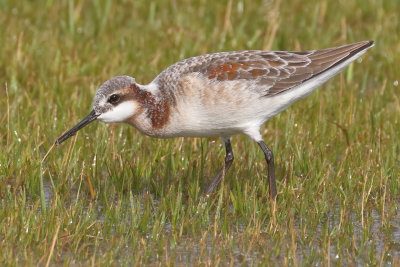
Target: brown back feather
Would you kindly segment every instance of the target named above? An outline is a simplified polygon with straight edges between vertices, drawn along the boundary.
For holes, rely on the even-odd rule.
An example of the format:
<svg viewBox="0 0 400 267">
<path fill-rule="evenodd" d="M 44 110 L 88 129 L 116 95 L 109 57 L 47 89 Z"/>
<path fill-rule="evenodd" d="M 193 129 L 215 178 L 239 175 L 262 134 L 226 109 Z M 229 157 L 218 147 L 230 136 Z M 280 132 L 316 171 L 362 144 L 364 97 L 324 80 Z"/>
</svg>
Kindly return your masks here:
<svg viewBox="0 0 400 267">
<path fill-rule="evenodd" d="M 167 94 L 173 98 L 174 91 L 178 90 L 178 80 L 186 74 L 196 72 L 208 79 L 217 82 L 241 80 L 247 80 L 255 83 L 262 88 L 266 96 L 276 95 L 292 88 L 325 72 L 361 51 L 373 45 L 373 41 L 364 41 L 357 43 L 331 48 L 301 52 L 294 52 L 278 51 L 274 52 L 257 50 L 233 52 L 222 52 L 195 57 L 183 60 L 171 66 L 161 73 L 156 79 L 162 90 L 168 91 Z"/>
</svg>

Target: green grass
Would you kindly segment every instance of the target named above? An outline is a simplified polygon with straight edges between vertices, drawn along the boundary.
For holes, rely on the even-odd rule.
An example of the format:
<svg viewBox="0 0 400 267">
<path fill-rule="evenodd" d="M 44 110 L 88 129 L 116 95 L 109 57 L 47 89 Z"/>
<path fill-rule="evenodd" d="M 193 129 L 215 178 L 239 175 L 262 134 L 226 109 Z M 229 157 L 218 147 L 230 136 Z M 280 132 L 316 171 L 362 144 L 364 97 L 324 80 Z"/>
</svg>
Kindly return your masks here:
<svg viewBox="0 0 400 267">
<path fill-rule="evenodd" d="M 400 157 L 400 87 L 394 82 L 400 79 L 400 47 L 398 39 L 400 2 L 375 0 L 339 1 L 262 1 L 131 1 L 43 1 L 23 1 L 1 0 L 0 8 L 0 263 L 8 265 L 54 264 L 139 265 L 217 265 L 238 264 L 261 265 L 400 265 Z M 311 95 L 267 123 L 263 129 L 264 140 L 275 152 L 279 199 L 275 205 L 269 201 L 265 161 L 259 147 L 240 135 L 232 140 L 235 161 L 218 192 L 205 199 L 201 193 L 223 163 L 224 151 L 218 140 L 180 138 L 168 140 L 152 139 L 125 125 L 92 124 L 63 145 L 54 149 L 42 164 L 42 159 L 57 137 L 90 112 L 92 98 L 98 86 L 110 77 L 122 74 L 134 75 L 139 83 L 148 83 L 164 68 L 183 58 L 218 51 L 252 49 L 296 50 L 321 48 L 370 39 L 377 43 L 363 58 Z"/>
</svg>

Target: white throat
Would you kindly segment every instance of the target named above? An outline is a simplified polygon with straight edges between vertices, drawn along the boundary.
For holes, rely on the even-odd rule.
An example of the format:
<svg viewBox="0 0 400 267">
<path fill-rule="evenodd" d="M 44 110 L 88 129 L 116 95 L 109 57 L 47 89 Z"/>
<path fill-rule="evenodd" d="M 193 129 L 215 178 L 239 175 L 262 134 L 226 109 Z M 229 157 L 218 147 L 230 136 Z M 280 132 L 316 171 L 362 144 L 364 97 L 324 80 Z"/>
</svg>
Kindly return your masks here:
<svg viewBox="0 0 400 267">
<path fill-rule="evenodd" d="M 137 108 L 137 103 L 133 101 L 127 101 L 121 103 L 110 110 L 102 114 L 98 117 L 99 120 L 107 123 L 114 122 L 123 122 L 134 114 Z"/>
</svg>

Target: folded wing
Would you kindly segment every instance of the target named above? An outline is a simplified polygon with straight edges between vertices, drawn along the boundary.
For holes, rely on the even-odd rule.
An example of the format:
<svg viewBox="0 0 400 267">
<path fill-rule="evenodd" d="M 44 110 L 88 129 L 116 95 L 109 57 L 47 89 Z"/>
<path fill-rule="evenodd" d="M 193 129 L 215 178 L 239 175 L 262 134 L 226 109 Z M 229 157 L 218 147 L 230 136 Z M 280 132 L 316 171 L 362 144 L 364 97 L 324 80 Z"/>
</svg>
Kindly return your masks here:
<svg viewBox="0 0 400 267">
<path fill-rule="evenodd" d="M 361 51 L 373 45 L 373 41 L 365 41 L 328 49 L 297 52 L 275 51 L 275 52 L 256 50 L 233 52 L 223 52 L 211 54 L 190 58 L 179 62 L 173 65 L 160 74 L 156 79 L 162 84 L 170 84 L 170 92 L 176 89 L 173 85 L 176 85 L 179 78 L 186 74 L 195 72 L 207 79 L 217 82 L 241 80 L 246 80 L 256 85 L 263 90 L 265 96 L 272 96 L 286 91 L 319 75 L 328 71 L 337 65 L 345 61 Z"/>
</svg>

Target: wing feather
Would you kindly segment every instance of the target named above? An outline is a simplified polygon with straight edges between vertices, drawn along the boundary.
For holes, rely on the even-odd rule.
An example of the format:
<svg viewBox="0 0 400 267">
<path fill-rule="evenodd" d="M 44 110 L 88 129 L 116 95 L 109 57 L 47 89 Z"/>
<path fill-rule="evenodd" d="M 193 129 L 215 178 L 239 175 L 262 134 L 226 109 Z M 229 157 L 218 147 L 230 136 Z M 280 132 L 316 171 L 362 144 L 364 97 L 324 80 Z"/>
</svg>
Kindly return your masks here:
<svg viewBox="0 0 400 267">
<path fill-rule="evenodd" d="M 250 51 L 228 52 L 215 53 L 187 59 L 179 62 L 171 66 L 161 73 L 156 79 L 161 86 L 161 90 L 166 90 L 173 95 L 172 91 L 177 90 L 174 86 L 176 87 L 180 78 L 186 74 L 195 72 L 200 74 L 206 79 L 217 82 L 244 80 L 262 87 L 262 91 L 265 96 L 271 96 L 281 93 L 317 76 L 349 58 L 355 54 L 371 46 L 373 42 L 365 41 L 348 45 L 320 50 L 316 50 L 300 52 L 294 52 L 278 51 L 274 52 L 254 50 Z"/>
</svg>

